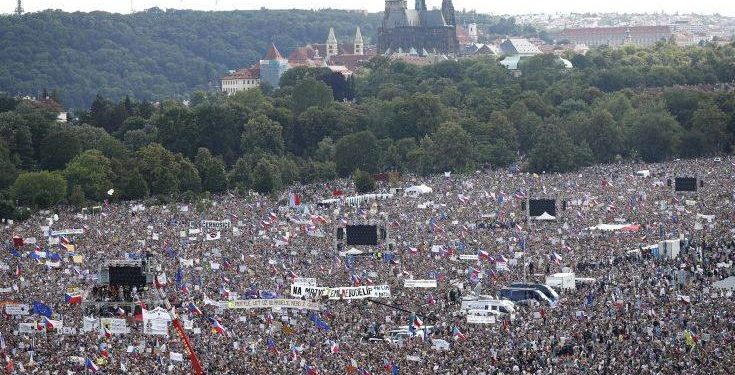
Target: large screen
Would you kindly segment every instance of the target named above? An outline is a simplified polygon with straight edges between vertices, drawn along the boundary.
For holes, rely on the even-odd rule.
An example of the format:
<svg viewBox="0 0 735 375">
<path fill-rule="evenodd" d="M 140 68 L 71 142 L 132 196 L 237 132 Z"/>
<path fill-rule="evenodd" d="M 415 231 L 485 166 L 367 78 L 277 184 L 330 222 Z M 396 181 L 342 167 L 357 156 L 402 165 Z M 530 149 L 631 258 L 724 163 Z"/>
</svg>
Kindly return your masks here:
<svg viewBox="0 0 735 375">
<path fill-rule="evenodd" d="M 675 191 L 697 191 L 697 179 L 692 177 L 676 177 L 675 180 Z"/>
<path fill-rule="evenodd" d="M 535 200 L 530 198 L 529 203 L 529 216 L 534 217 L 540 216 L 545 212 L 552 216 L 556 216 L 556 200 L 552 199 L 539 199 Z"/>
<path fill-rule="evenodd" d="M 118 267 L 109 267 L 110 285 L 117 286 L 133 286 L 142 287 L 146 285 L 146 277 L 142 272 L 142 268 L 138 266 L 118 266 Z"/>
<path fill-rule="evenodd" d="M 346 239 L 347 245 L 370 245 L 374 246 L 377 245 L 378 237 L 377 225 L 350 225 L 346 227 Z"/>
</svg>

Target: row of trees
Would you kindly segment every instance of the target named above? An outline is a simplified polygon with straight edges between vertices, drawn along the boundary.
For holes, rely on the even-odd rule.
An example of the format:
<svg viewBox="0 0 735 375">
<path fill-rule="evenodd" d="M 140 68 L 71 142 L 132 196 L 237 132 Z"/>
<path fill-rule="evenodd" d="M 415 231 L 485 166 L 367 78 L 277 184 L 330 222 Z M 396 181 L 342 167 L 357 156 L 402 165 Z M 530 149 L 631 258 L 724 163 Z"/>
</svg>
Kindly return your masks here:
<svg viewBox="0 0 735 375">
<path fill-rule="evenodd" d="M 110 188 L 116 191 L 113 198 L 132 199 L 230 190 L 272 192 L 296 181 L 306 183 L 355 174 L 361 189 L 370 189 L 370 174 L 386 171 L 426 174 L 451 170 L 461 172 L 487 167 L 500 168 L 515 164 L 534 172 L 561 172 L 596 163 L 608 163 L 624 158 L 657 161 L 675 157 L 691 157 L 730 152 L 735 129 L 735 96 L 732 92 L 670 87 L 649 89 L 635 86 L 607 92 L 596 85 L 601 74 L 624 63 L 641 72 L 652 71 L 654 66 L 665 60 L 678 72 L 687 71 L 695 61 L 718 82 L 730 77 L 718 68 L 734 56 L 733 47 L 706 46 L 684 49 L 662 44 L 650 49 L 595 50 L 586 56 L 593 64 L 573 71 L 559 69 L 554 58 L 543 56 L 530 59 L 522 65 L 523 75 L 516 79 L 491 59 L 462 60 L 421 67 L 375 57 L 352 83 L 336 82 L 323 70 L 296 69 L 285 75 L 278 90 L 249 90 L 230 96 L 212 93 L 194 93 L 187 105 L 169 100 L 157 104 L 125 98 L 117 103 L 99 96 L 74 124 L 55 124 L 55 114 L 28 102 L 0 95 L 0 186 L 5 208 L 13 203 L 41 207 L 65 200 L 74 203 L 105 199 Z M 336 101 L 334 92 L 351 87 L 355 101 Z"/>
</svg>

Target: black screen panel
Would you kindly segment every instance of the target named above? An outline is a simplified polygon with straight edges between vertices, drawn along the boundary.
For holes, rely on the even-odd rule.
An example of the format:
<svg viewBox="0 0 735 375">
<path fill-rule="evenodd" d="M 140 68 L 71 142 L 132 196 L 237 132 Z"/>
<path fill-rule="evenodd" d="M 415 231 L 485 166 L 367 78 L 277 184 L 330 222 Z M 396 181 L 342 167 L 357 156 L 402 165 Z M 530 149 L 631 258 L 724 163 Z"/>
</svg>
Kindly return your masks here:
<svg viewBox="0 0 735 375">
<path fill-rule="evenodd" d="M 142 287 L 146 285 L 146 278 L 142 271 L 142 268 L 137 266 L 121 266 L 117 267 L 109 267 L 110 285 L 115 286 L 133 286 Z"/>
<path fill-rule="evenodd" d="M 697 191 L 697 179 L 692 177 L 676 177 L 675 180 L 675 191 Z"/>
<path fill-rule="evenodd" d="M 535 200 L 531 199 L 529 202 L 529 216 L 534 217 L 540 216 L 545 212 L 552 216 L 556 216 L 556 200 L 550 199 L 541 199 Z"/>
<path fill-rule="evenodd" d="M 378 231 L 376 225 L 351 225 L 346 227 L 346 237 L 347 245 L 365 245 L 376 246 L 378 239 Z"/>
</svg>

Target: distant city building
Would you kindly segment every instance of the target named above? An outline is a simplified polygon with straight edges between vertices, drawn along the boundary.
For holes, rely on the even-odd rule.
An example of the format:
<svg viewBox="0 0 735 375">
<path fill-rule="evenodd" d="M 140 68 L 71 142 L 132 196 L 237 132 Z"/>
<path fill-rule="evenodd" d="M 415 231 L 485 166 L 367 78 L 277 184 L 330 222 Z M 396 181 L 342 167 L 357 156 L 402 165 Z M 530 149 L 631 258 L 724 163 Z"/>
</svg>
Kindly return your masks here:
<svg viewBox="0 0 735 375">
<path fill-rule="evenodd" d="M 259 61 L 260 75 L 260 81 L 266 83 L 275 88 L 279 86 L 281 76 L 290 68 L 290 66 L 287 59 L 283 58 L 279 51 L 272 42 L 268 50 L 265 59 Z"/>
<path fill-rule="evenodd" d="M 566 29 L 556 34 L 556 41 L 567 41 L 577 44 L 584 44 L 590 47 L 597 47 L 605 45 L 615 47 L 627 44 L 631 44 L 639 46 L 650 46 L 660 41 L 670 40 L 673 34 L 670 26 L 631 26 L 629 27 L 600 27 L 588 28 Z"/>
<path fill-rule="evenodd" d="M 427 10 L 425 0 L 415 0 L 415 9 L 408 9 L 407 0 L 386 0 L 384 17 L 381 26 L 378 31 L 378 53 L 386 55 L 393 53 L 405 53 L 413 50 L 421 52 L 425 50 L 430 53 L 447 54 L 456 54 L 459 47 L 458 43 L 454 9 L 452 0 L 443 0 L 441 9 Z"/>
<path fill-rule="evenodd" d="M 251 68 L 241 69 L 224 76 L 221 80 L 221 91 L 231 95 L 237 92 L 257 87 L 260 85 L 260 73 L 259 68 L 253 67 Z"/>
<path fill-rule="evenodd" d="M 68 113 L 61 104 L 45 93 L 44 95 L 39 98 L 32 97 L 30 96 L 26 96 L 21 99 L 25 101 L 33 107 L 50 111 L 57 114 L 56 121 L 60 123 L 68 123 Z"/>
<path fill-rule="evenodd" d="M 296 67 L 323 68 L 328 68 L 347 77 L 351 76 L 356 69 L 376 54 L 375 46 L 367 46 L 358 26 L 353 41 L 349 43 L 339 43 L 334 29 L 330 28 L 325 43 L 313 43 L 295 49 L 286 59 L 282 56 L 274 44 L 271 44 L 264 59 L 260 60 L 258 64 L 245 68 L 232 71 L 221 78 L 220 83 L 221 91 L 229 95 L 245 90 L 257 87 L 264 82 L 274 87 L 279 86 L 281 76 L 289 69 Z"/>
<path fill-rule="evenodd" d="M 505 56 L 499 63 L 508 70 L 513 71 L 514 76 L 518 76 L 521 74 L 520 69 L 521 62 L 525 59 L 544 54 L 537 46 L 526 39 L 511 38 L 502 42 L 499 47 L 501 53 Z M 570 69 L 573 67 L 571 62 L 558 56 L 557 55 L 556 61 L 566 69 Z"/>
</svg>

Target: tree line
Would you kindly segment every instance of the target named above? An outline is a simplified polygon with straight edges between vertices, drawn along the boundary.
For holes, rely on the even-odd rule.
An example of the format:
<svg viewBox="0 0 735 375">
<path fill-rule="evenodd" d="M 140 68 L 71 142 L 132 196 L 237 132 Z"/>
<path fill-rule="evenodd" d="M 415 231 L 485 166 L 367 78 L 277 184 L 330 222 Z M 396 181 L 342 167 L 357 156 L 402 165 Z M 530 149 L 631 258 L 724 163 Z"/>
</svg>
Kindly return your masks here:
<svg viewBox="0 0 735 375">
<path fill-rule="evenodd" d="M 533 172 L 558 173 L 597 163 L 612 163 L 625 158 L 653 162 L 679 157 L 697 157 L 731 152 L 735 126 L 735 94 L 731 91 L 700 91 L 672 85 L 731 82 L 735 79 L 735 47 L 710 45 L 682 48 L 663 42 L 651 48 L 594 49 L 585 56 L 566 56 L 580 65 L 574 70 L 563 69 L 552 55 L 531 58 L 521 64 L 522 75 L 516 78 L 491 58 L 467 59 L 420 67 L 376 56 L 350 80 L 338 80 L 323 69 L 297 68 L 283 76 L 280 89 L 253 89 L 228 96 L 218 93 L 195 92 L 187 103 L 171 100 L 154 103 L 125 97 L 117 102 L 98 95 L 88 110 L 77 113 L 78 120 L 71 124 L 55 123 L 55 114 L 24 100 L 0 95 L 0 181 L 2 217 L 17 214 L 14 206 L 45 207 L 61 202 L 79 205 L 108 198 L 107 190 L 115 188 L 113 199 L 144 199 L 149 197 L 191 199 L 201 192 L 273 192 L 295 182 L 308 183 L 355 175 L 357 185 L 364 190 L 372 189 L 371 174 L 388 171 L 422 174 L 512 167 Z"/>
<path fill-rule="evenodd" d="M 212 12 L 153 8 L 148 10 L 125 15 L 102 12 L 74 13 L 52 10 L 15 16 L 0 16 L 0 90 L 15 95 L 37 96 L 45 88 L 55 88 L 68 107 L 77 109 L 89 107 L 97 94 L 118 101 L 126 96 L 157 101 L 167 98 L 183 99 L 196 90 L 208 90 L 218 85 L 220 79 L 228 70 L 251 66 L 262 58 L 272 41 L 284 55 L 308 43 L 325 43 L 329 27 L 334 27 L 340 43 L 351 42 L 358 25 L 367 43 L 376 43 L 377 30 L 382 20 L 382 13 L 365 14 L 340 10 L 267 10 Z M 459 23 L 476 21 L 481 30 L 517 35 L 523 34 L 536 35 L 535 28 L 519 26 L 512 20 L 460 12 L 457 16 Z"/>
</svg>

